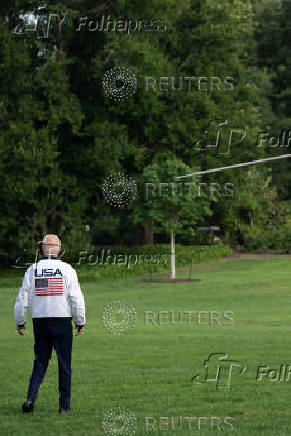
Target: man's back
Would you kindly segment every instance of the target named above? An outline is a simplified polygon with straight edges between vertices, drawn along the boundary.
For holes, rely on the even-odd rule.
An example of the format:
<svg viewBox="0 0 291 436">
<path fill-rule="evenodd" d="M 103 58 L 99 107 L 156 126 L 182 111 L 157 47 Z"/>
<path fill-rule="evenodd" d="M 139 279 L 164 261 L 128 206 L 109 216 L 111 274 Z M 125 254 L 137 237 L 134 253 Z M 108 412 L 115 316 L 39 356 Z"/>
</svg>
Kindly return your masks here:
<svg viewBox="0 0 291 436">
<path fill-rule="evenodd" d="M 74 319 L 77 330 L 76 336 L 82 334 L 85 324 L 85 306 L 84 297 L 81 291 L 75 270 L 68 264 L 57 259 L 61 249 L 61 242 L 57 235 L 49 234 L 43 237 L 42 247 L 44 258 L 30 267 L 26 272 L 15 305 L 14 311 L 15 321 L 19 334 L 23 336 L 23 329 L 25 328 L 27 309 L 29 309 L 33 322 L 34 336 L 35 340 L 34 349 L 35 356 L 33 369 L 29 385 L 26 402 L 21 406 L 24 413 L 29 413 L 33 411 L 39 388 L 44 378 L 53 349 L 55 349 L 58 357 L 59 379 L 59 413 L 65 413 L 70 412 L 71 378 L 72 327 L 71 319 Z"/>
<path fill-rule="evenodd" d="M 41 260 L 29 268 L 26 273 L 23 282 L 19 298 L 23 298 L 23 302 L 16 306 L 15 315 L 18 324 L 22 324 L 22 304 L 27 302 L 32 318 L 55 317 L 74 317 L 77 325 L 85 325 L 85 308 L 83 295 L 80 288 L 76 272 L 70 265 L 55 258 L 49 258 Z M 20 309 L 18 313 L 17 309 Z"/>
</svg>

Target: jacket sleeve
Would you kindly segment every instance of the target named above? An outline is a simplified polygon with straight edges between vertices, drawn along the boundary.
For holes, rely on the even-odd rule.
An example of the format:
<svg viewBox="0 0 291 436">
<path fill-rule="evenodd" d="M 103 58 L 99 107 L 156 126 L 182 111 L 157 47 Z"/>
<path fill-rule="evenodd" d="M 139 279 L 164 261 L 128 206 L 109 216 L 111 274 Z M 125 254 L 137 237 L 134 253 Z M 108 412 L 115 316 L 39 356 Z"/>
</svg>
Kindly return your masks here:
<svg viewBox="0 0 291 436">
<path fill-rule="evenodd" d="M 22 286 L 20 287 L 18 295 L 15 303 L 14 310 L 14 315 L 15 323 L 18 327 L 18 325 L 22 325 L 26 323 L 26 319 L 28 304 L 28 296 L 31 285 L 30 284 L 30 277 L 29 270 L 27 270 L 23 279 Z"/>
<path fill-rule="evenodd" d="M 85 303 L 83 294 L 80 288 L 76 271 L 72 268 L 69 281 L 69 297 L 71 306 L 72 314 L 76 326 L 82 326 L 86 324 L 85 307 Z"/>
</svg>

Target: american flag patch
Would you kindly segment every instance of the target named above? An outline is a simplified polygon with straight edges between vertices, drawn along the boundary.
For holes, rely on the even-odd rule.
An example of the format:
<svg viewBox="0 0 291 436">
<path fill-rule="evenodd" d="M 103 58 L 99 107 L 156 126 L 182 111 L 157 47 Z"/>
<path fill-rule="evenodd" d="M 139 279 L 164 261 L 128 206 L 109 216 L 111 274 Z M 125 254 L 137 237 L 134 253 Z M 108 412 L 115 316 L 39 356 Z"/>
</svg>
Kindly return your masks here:
<svg viewBox="0 0 291 436">
<path fill-rule="evenodd" d="M 60 278 L 41 278 L 35 279 L 35 295 L 38 296 L 62 296 L 63 294 L 63 279 L 62 277 Z"/>
</svg>

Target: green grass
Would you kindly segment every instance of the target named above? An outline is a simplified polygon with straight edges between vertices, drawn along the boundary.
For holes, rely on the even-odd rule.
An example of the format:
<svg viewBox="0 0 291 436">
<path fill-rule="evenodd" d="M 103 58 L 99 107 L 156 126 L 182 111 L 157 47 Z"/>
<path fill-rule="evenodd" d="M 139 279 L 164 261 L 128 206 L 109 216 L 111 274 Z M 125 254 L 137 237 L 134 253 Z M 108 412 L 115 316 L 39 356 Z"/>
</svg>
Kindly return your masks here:
<svg viewBox="0 0 291 436">
<path fill-rule="evenodd" d="M 291 406 L 290 395 L 291 382 L 283 381 L 272 382 L 265 378 L 262 382 L 256 381 L 257 366 L 262 365 L 277 368 L 284 364 L 291 364 L 291 288 L 290 258 L 279 257 L 270 259 L 219 259 L 196 264 L 191 276 L 202 280 L 195 283 L 143 283 L 136 277 L 121 279 L 81 282 L 87 306 L 87 326 L 85 334 L 74 339 L 72 369 L 72 407 L 74 411 L 71 416 L 58 416 L 57 363 L 54 353 L 41 389 L 33 415 L 21 415 L 20 406 L 25 398 L 33 361 L 33 333 L 30 321 L 24 337 L 18 336 L 13 323 L 13 306 L 17 290 L 14 285 L 17 281 L 14 276 L 23 272 L 15 271 L 1 277 L 1 356 L 0 367 L 1 395 L 1 415 L 0 434 L 21 436 L 76 435 L 103 435 L 102 416 L 112 408 L 119 407 L 130 410 L 136 414 L 138 428 L 135 435 L 216 435 L 220 434 L 282 436 L 291 434 L 290 417 Z M 227 353 L 229 359 L 244 362 L 247 366 L 246 372 L 239 376 L 234 372 L 229 389 L 216 388 L 215 383 L 193 384 L 190 379 L 203 369 L 203 363 L 210 353 Z M 144 312 L 174 311 L 176 320 L 179 311 L 233 311 L 233 325 L 213 324 L 199 324 L 194 316 L 190 324 L 184 316 L 182 324 L 145 325 Z M 125 334 L 114 336 L 102 327 L 102 313 L 106 305 L 114 301 L 124 301 L 135 307 L 137 314 L 136 328 Z M 193 421 L 191 432 L 185 419 L 182 430 L 161 430 L 168 428 L 165 424 L 158 430 L 145 431 L 145 417 L 181 417 L 206 417 L 198 431 L 197 421 Z M 226 424 L 220 431 L 210 426 L 210 417 L 232 417 L 233 430 Z M 188 276 L 188 269 L 179 270 L 179 276 Z"/>
</svg>

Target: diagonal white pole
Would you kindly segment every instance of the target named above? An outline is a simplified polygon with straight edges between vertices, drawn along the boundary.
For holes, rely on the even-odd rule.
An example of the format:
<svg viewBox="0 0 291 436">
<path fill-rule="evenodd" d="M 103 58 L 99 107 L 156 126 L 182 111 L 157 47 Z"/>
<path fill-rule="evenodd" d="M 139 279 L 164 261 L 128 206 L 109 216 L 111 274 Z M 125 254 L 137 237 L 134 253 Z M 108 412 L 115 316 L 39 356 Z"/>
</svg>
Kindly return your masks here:
<svg viewBox="0 0 291 436">
<path fill-rule="evenodd" d="M 199 175 L 209 173 L 217 172 L 229 169 L 237 168 L 246 166 L 253 165 L 269 161 L 287 158 L 291 157 L 291 154 L 287 154 L 283 155 L 269 158 L 265 158 L 249 162 L 247 162 L 225 167 L 215 168 L 203 171 L 196 172 L 182 176 L 179 176 L 175 178 L 177 179 L 186 178 L 196 176 L 194 175 Z"/>
</svg>

